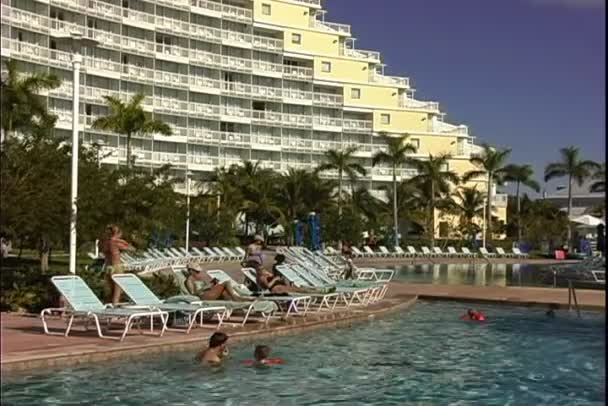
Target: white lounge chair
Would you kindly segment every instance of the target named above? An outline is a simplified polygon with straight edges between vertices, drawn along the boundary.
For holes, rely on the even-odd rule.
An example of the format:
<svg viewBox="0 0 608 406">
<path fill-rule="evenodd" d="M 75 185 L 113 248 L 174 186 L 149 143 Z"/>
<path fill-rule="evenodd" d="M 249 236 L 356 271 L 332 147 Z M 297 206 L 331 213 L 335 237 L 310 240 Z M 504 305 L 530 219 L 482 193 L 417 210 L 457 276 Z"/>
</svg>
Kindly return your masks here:
<svg viewBox="0 0 608 406">
<path fill-rule="evenodd" d="M 466 247 L 462 247 L 461 249 L 463 254 L 467 257 L 473 257 L 473 258 L 477 257 L 477 254 L 473 252 L 472 252 Z"/>
<path fill-rule="evenodd" d="M 417 257 L 421 255 L 416 251 L 414 247 L 410 246 L 407 246 L 406 248 L 408 251 L 410 257 Z"/>
<path fill-rule="evenodd" d="M 364 252 L 370 257 L 383 257 L 387 256 L 385 254 L 373 251 L 370 247 L 366 245 L 366 246 L 363 247 Z"/>
<path fill-rule="evenodd" d="M 395 257 L 396 255 L 395 253 L 391 252 L 384 246 L 379 246 L 379 249 L 382 254 L 384 254 L 385 257 Z"/>
<path fill-rule="evenodd" d="M 503 248 L 501 247 L 496 247 L 496 252 L 498 256 L 505 258 L 511 258 L 515 257 L 515 254 L 505 252 Z"/>
<path fill-rule="evenodd" d="M 441 248 L 436 246 L 434 247 L 433 248 L 433 253 L 438 257 L 448 257 L 451 255 L 448 253 L 443 252 Z"/>
<path fill-rule="evenodd" d="M 521 252 L 519 248 L 518 247 L 514 247 L 513 246 L 512 251 L 518 258 L 527 258 L 529 255 L 530 254 Z"/>
<path fill-rule="evenodd" d="M 354 255 L 353 256 L 357 258 L 369 257 L 369 254 L 362 252 L 356 247 L 352 246 L 354 247 L 351 247 L 351 251 L 352 251 Z"/>
<path fill-rule="evenodd" d="M 448 252 L 451 257 L 464 257 L 465 255 L 465 254 L 461 252 L 457 252 L 455 248 L 452 246 L 448 246 L 450 247 L 447 247 Z"/>
<path fill-rule="evenodd" d="M 480 247 L 479 250 L 480 254 L 485 258 L 495 258 L 497 254 L 489 252 L 485 247 Z"/>
<path fill-rule="evenodd" d="M 421 249 L 423 256 L 430 258 L 435 256 L 430 250 L 428 247 L 424 246 L 422 246 Z"/>
<path fill-rule="evenodd" d="M 400 246 L 395 246 L 394 249 L 393 255 L 397 257 L 407 257 L 410 255 L 404 251 Z"/>
</svg>

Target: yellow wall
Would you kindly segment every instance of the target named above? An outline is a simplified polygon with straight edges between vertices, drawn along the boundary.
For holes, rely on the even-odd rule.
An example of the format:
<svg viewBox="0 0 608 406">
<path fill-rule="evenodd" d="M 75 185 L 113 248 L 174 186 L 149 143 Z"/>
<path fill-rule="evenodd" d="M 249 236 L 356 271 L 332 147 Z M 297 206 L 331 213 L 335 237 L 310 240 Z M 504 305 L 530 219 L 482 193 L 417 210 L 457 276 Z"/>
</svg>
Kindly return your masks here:
<svg viewBox="0 0 608 406">
<path fill-rule="evenodd" d="M 428 114 L 423 112 L 400 111 L 382 110 L 374 110 L 373 130 L 381 132 L 383 131 L 399 133 L 414 132 L 425 132 L 428 127 Z M 386 125 L 382 123 L 381 118 L 382 114 L 390 114 L 390 124 Z"/>
<path fill-rule="evenodd" d="M 418 154 L 428 155 L 431 154 L 435 156 L 446 153 L 453 155 L 455 155 L 457 151 L 457 144 L 456 137 L 437 136 L 421 135 L 416 135 L 415 133 L 411 133 L 409 139 L 419 139 L 419 145 Z M 453 141 L 454 145 L 450 145 Z"/>
<path fill-rule="evenodd" d="M 286 28 L 284 31 L 284 49 L 289 52 L 301 52 L 313 55 L 317 55 L 319 54 L 333 56 L 339 56 L 340 48 L 340 43 L 339 36 L 334 34 L 311 31 L 300 29 L 294 29 Z M 292 33 L 297 33 L 301 35 L 301 44 L 296 44 L 292 43 Z"/>
<path fill-rule="evenodd" d="M 369 79 L 369 70 L 368 63 L 350 60 L 327 57 L 314 57 L 314 75 L 315 79 L 326 80 L 352 82 L 367 82 Z M 322 62 L 326 61 L 331 63 L 331 73 L 322 72 Z"/>
<path fill-rule="evenodd" d="M 399 104 L 398 90 L 386 87 L 382 87 L 366 85 L 348 85 L 344 87 L 344 104 L 348 106 L 365 107 L 390 108 L 398 108 Z M 361 92 L 361 99 L 352 99 L 351 97 L 353 88 L 358 88 Z"/>
<path fill-rule="evenodd" d="M 280 2 L 273 0 L 255 0 L 253 7 L 253 17 L 255 22 L 266 23 L 276 25 L 283 25 L 289 27 L 300 27 L 305 28 L 309 27 L 310 18 L 309 7 Z M 266 15 L 262 14 L 262 4 L 269 4 L 271 7 L 271 15 Z"/>
</svg>

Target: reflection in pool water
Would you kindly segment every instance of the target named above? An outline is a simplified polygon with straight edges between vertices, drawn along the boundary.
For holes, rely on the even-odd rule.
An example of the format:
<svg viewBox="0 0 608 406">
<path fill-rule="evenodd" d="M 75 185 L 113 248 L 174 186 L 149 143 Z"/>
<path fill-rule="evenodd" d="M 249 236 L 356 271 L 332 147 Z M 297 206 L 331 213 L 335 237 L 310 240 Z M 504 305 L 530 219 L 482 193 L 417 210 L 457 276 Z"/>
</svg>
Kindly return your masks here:
<svg viewBox="0 0 608 406">
<path fill-rule="evenodd" d="M 549 265 L 512 264 L 486 264 L 434 264 L 397 266 L 395 280 L 410 283 L 449 284 L 460 285 L 495 286 L 551 286 L 552 278 L 544 278 L 551 271 Z"/>
<path fill-rule="evenodd" d="M 477 305 L 489 317 L 486 323 L 467 322 L 458 319 L 470 304 L 420 301 L 408 311 L 348 328 L 312 332 L 290 337 L 281 337 L 233 346 L 230 360 L 224 367 L 213 370 L 193 363 L 193 353 L 176 353 L 129 360 L 67 368 L 56 371 L 36 371 L 34 375 L 8 377 L 3 373 L 2 405 L 84 404 L 99 405 L 253 405 L 257 406 L 278 405 L 540 405 L 602 405 L 605 394 L 605 314 L 584 312 L 581 319 L 566 311 L 558 311 L 554 319 L 546 318 L 543 309 L 489 305 Z M 273 349 L 272 355 L 286 359 L 286 365 L 261 369 L 244 367 L 241 361 L 252 358 L 254 344 L 269 344 Z"/>
</svg>

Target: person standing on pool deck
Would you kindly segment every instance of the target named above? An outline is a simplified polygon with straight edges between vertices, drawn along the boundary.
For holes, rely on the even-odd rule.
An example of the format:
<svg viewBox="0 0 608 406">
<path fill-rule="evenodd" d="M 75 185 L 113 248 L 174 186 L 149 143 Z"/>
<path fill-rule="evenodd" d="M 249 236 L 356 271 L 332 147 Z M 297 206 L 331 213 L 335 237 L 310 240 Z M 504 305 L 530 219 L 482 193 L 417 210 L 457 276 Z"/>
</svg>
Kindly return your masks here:
<svg viewBox="0 0 608 406">
<path fill-rule="evenodd" d="M 250 262 L 248 261 L 259 259 L 260 264 L 263 264 L 263 253 L 262 253 L 264 241 L 263 237 L 260 235 L 255 235 L 253 241 L 247 248 L 245 262 Z"/>
<path fill-rule="evenodd" d="M 229 337 L 225 333 L 221 332 L 214 332 L 209 339 L 209 344 L 208 348 L 200 352 L 197 356 L 196 360 L 204 364 L 215 366 L 220 365 L 224 357 L 227 355 L 228 351 L 226 343 L 227 343 Z"/>
<path fill-rule="evenodd" d="M 122 238 L 122 232 L 118 226 L 114 225 L 109 225 L 106 229 L 106 233 L 105 237 L 100 243 L 100 249 L 104 255 L 104 267 L 106 274 L 106 281 L 109 285 L 112 292 L 112 305 L 115 306 L 119 303 L 122 292 L 121 288 L 111 279 L 112 274 L 122 273 L 124 272 L 120 255 L 122 251 L 135 251 L 137 250 L 124 240 Z"/>
</svg>

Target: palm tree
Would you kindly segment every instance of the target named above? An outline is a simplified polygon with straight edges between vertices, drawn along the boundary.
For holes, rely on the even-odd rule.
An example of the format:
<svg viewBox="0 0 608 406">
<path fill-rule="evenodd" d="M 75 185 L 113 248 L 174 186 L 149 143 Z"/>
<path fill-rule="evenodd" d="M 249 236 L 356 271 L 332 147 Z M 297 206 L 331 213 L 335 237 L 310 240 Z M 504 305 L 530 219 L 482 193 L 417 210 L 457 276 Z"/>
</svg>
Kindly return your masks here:
<svg viewBox="0 0 608 406">
<path fill-rule="evenodd" d="M 5 137 L 8 137 L 14 131 L 26 130 L 30 129 L 40 123 L 48 122 L 52 121 L 52 115 L 48 112 L 44 96 L 39 96 L 38 92 L 55 89 L 60 86 L 61 81 L 55 74 L 39 72 L 34 74 L 20 75 L 18 71 L 17 61 L 13 60 L 7 60 L 5 64 L 7 71 L 3 75 L 1 81 L 1 128 Z"/>
<path fill-rule="evenodd" d="M 437 206 L 438 199 L 443 195 L 448 194 L 452 185 L 458 184 L 460 180 L 457 174 L 447 168 L 451 155 L 449 154 L 443 154 L 436 156 L 429 154 L 428 159 L 421 160 L 413 159 L 409 160 L 410 164 L 417 170 L 418 174 L 411 179 L 411 183 L 417 186 L 420 190 L 425 192 L 429 200 L 427 205 L 428 213 L 429 230 L 431 242 L 431 246 L 434 247 L 435 237 L 435 210 Z"/>
<path fill-rule="evenodd" d="M 127 142 L 127 152 L 126 157 L 128 170 L 132 167 L 131 152 L 131 140 L 134 135 L 147 135 L 155 133 L 159 133 L 163 135 L 172 135 L 172 128 L 161 120 L 153 119 L 149 113 L 143 110 L 142 103 L 145 97 L 142 93 L 136 94 L 126 103 L 113 96 L 103 96 L 110 110 L 110 114 L 104 117 L 100 117 L 94 121 L 92 127 L 96 129 L 111 131 L 121 135 L 125 135 Z"/>
<path fill-rule="evenodd" d="M 413 145 L 405 142 L 408 135 L 397 137 L 390 137 L 382 133 L 381 137 L 387 145 L 387 151 L 381 150 L 375 153 L 372 158 L 372 166 L 375 166 L 381 163 L 386 163 L 392 167 L 393 181 L 393 210 L 394 232 L 394 242 L 395 246 L 399 246 L 399 226 L 397 204 L 397 168 L 405 165 L 408 161 L 408 153 L 415 153 L 417 148 Z"/>
<path fill-rule="evenodd" d="M 522 240 L 521 215 L 521 206 L 520 187 L 522 184 L 537 192 L 540 192 L 540 186 L 538 182 L 532 178 L 534 172 L 531 165 L 517 165 L 513 164 L 507 165 L 506 169 L 505 180 L 507 181 L 516 182 L 517 213 L 518 240 Z"/>
<path fill-rule="evenodd" d="M 561 158 L 561 162 L 550 163 L 546 166 L 544 177 L 545 182 L 555 178 L 568 177 L 568 206 L 567 211 L 568 219 L 570 219 L 572 204 L 572 186 L 575 181 L 580 187 L 586 179 L 590 177 L 593 170 L 599 167 L 598 163 L 588 160 L 581 160 L 579 147 L 570 146 L 560 149 Z M 572 235 L 571 227 L 569 225 L 567 235 L 568 243 L 571 243 Z"/>
<path fill-rule="evenodd" d="M 336 150 L 329 150 L 325 152 L 325 162 L 320 165 L 316 170 L 317 173 L 332 170 L 338 170 L 338 215 L 342 216 L 342 202 L 343 178 L 345 173 L 351 180 L 356 179 L 357 175 L 365 176 L 367 172 L 364 167 L 354 161 L 354 155 L 358 148 L 354 146 L 350 146 L 345 149 L 340 151 Z"/>
<path fill-rule="evenodd" d="M 475 217 L 482 216 L 485 196 L 475 186 L 462 188 L 456 191 L 451 202 L 451 210 L 460 216 L 460 220 L 461 224 L 466 231 L 468 235 L 472 237 L 476 231 L 476 226 L 473 221 Z"/>
<path fill-rule="evenodd" d="M 483 151 L 481 155 L 477 156 L 472 156 L 469 161 L 480 169 L 467 172 L 463 177 L 463 182 L 466 183 L 475 178 L 485 176 L 487 184 L 486 197 L 486 203 L 487 207 L 485 220 L 490 237 L 492 234 L 492 214 L 493 210 L 492 189 L 494 183 L 501 184 L 507 171 L 505 166 L 507 159 L 511 152 L 511 149 L 506 149 L 498 150 L 487 144 L 482 144 Z"/>
<path fill-rule="evenodd" d="M 592 179 L 597 180 L 597 181 L 593 183 L 590 187 L 590 193 L 598 193 L 605 192 L 605 180 L 606 176 L 605 171 L 605 163 L 603 163 L 598 165 L 596 172 L 592 175 Z"/>
</svg>

